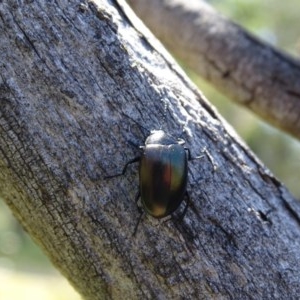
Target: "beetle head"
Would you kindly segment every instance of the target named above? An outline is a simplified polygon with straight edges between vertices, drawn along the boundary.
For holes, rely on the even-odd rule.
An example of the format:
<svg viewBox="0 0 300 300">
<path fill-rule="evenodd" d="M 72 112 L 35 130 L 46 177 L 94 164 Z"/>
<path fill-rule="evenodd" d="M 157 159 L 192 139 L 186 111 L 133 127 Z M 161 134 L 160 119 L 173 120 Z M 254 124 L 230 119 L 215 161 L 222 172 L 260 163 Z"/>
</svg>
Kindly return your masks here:
<svg viewBox="0 0 300 300">
<path fill-rule="evenodd" d="M 167 134 L 162 130 L 153 130 L 147 138 L 145 142 L 145 145 L 153 144 L 166 145 L 179 144 L 181 145 L 185 143 L 186 142 L 182 139 L 176 139 L 172 137 L 173 136 Z"/>
</svg>

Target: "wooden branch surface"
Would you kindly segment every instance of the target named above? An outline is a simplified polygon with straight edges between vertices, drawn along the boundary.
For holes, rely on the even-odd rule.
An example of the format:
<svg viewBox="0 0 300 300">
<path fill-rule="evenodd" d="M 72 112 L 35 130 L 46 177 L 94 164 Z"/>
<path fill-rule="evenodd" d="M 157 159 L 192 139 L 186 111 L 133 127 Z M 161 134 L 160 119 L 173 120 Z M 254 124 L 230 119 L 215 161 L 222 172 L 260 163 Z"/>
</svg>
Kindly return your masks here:
<svg viewBox="0 0 300 300">
<path fill-rule="evenodd" d="M 128 0 L 128 2 L 139 16 L 151 30 L 177 58 L 202 77 L 210 82 L 225 95 L 252 110 L 266 121 L 299 139 L 300 135 L 300 120 L 299 116 L 300 108 L 300 66 L 299 62 L 257 39 L 239 26 L 227 20 L 214 11 L 208 4 L 203 1 L 167 0 Z"/>
<path fill-rule="evenodd" d="M 101 0 L 84 4 L 80 1 L 37 1 L 22 3 L 18 1 L 0 2 L 0 55 L 1 59 L 0 96 L 0 197 L 4 199 L 26 230 L 85 299 L 254 299 L 296 299 L 300 292 L 300 230 L 300 205 L 253 155 L 182 73 L 170 58 L 153 48 L 152 43 L 134 28 L 119 4 Z M 169 221 L 161 222 L 144 215 L 134 238 L 133 231 L 140 214 L 134 199 L 138 185 L 137 167 L 131 166 L 125 176 L 106 180 L 105 176 L 119 173 L 127 161 L 139 154 L 138 145 L 142 145 L 150 130 L 161 128 L 175 137 L 184 138 L 192 156 L 205 155 L 189 164 L 189 191 L 192 201 L 184 220 L 179 220 L 182 206 Z"/>
</svg>

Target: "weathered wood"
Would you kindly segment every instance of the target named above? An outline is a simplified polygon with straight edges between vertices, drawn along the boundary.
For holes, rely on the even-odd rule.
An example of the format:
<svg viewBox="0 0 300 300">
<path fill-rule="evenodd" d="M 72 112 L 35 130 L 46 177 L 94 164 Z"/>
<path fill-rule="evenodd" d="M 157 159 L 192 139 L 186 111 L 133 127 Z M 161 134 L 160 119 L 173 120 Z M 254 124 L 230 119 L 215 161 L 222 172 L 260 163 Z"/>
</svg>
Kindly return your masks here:
<svg viewBox="0 0 300 300">
<path fill-rule="evenodd" d="M 152 31 L 167 47 L 174 55 L 200 76 L 210 82 L 223 93 L 240 104 L 250 109 L 258 115 L 265 121 L 270 123 L 299 139 L 300 135 L 300 123 L 299 119 L 300 103 L 300 63 L 277 49 L 260 41 L 240 27 L 221 16 L 204 1 L 166 0 L 128 0 L 136 12 Z"/>
<path fill-rule="evenodd" d="M 0 91 L 0 195 L 7 203 L 27 231 L 85 299 L 248 299 L 295 299 L 300 293 L 300 262 L 299 257 L 300 235 L 299 203 L 295 201 L 282 184 L 277 181 L 253 155 L 171 60 L 156 46 L 133 27 L 117 4 L 102 0 L 84 4 L 79 1 L 41 1 L 10 1 L 0 3 L 0 46 L 1 66 Z M 203 158 L 189 164 L 189 191 L 192 202 L 183 220 L 178 220 L 182 207 L 169 222 L 160 222 L 144 215 L 134 238 L 133 231 L 139 216 L 134 198 L 138 186 L 137 167 L 131 166 L 125 176 L 106 180 L 105 176 L 119 172 L 127 161 L 139 153 L 138 145 L 142 145 L 150 129 L 160 129 L 185 139 L 193 157 L 203 154 Z"/>
</svg>

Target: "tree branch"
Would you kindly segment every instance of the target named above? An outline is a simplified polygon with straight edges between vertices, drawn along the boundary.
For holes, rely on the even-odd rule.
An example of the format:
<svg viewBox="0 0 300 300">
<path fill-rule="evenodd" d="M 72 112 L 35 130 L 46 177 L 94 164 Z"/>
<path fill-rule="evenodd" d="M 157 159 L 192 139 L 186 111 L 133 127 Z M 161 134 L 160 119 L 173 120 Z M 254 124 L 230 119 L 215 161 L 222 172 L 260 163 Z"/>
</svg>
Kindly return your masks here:
<svg viewBox="0 0 300 300">
<path fill-rule="evenodd" d="M 165 0 L 148 1 L 144 0 L 127 0 L 138 15 L 173 54 L 191 69 L 210 82 L 218 89 L 230 98 L 252 110 L 266 121 L 300 139 L 300 121 L 299 117 L 300 107 L 300 86 L 299 82 L 300 70 L 299 62 L 260 41 L 237 25 L 223 18 L 203 1 Z"/>
<path fill-rule="evenodd" d="M 273 176 L 257 160 L 195 88 L 162 49 L 151 47 L 153 42 L 132 27 L 125 16 L 122 6 L 103 0 L 83 5 L 81 1 L 36 1 L 20 4 L 19 0 L 0 3 L 0 55 L 1 59 L 0 96 L 0 193 L 27 231 L 85 299 L 165 299 L 228 298 L 297 298 L 300 292 L 300 259 L 299 204 Z M 184 138 L 194 158 L 204 152 L 204 157 L 189 164 L 189 191 L 191 204 L 184 219 L 179 220 L 184 204 L 168 222 L 161 222 L 144 215 L 134 238 L 133 233 L 139 214 L 134 198 L 138 185 L 137 170 L 133 165 L 124 176 L 110 179 L 104 177 L 120 172 L 127 161 L 139 154 L 139 149 L 132 145 L 142 145 L 150 130 L 161 128 L 173 136 Z"/>
</svg>

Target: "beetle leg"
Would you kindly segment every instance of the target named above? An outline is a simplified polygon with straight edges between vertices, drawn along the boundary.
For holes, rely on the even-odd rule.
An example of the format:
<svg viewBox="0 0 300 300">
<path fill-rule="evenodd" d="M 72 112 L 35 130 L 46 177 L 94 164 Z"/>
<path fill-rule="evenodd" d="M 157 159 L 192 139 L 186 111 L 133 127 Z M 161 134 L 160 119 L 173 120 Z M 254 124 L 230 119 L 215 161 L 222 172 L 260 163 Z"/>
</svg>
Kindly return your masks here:
<svg viewBox="0 0 300 300">
<path fill-rule="evenodd" d="M 130 165 L 130 164 L 138 162 L 140 160 L 140 156 L 136 157 L 127 162 L 124 167 L 121 174 L 119 175 L 124 175 L 127 169 L 128 165 Z"/>
<path fill-rule="evenodd" d="M 140 208 L 137 203 L 140 197 L 140 189 L 139 189 L 135 197 L 135 203 L 136 201 L 138 212 L 139 210 L 140 215 L 134 229 L 133 236 L 134 237 L 135 237 L 137 230 L 143 215 L 144 215 L 144 213 L 142 209 L 141 210 L 141 206 Z"/>
<path fill-rule="evenodd" d="M 190 197 L 187 191 L 185 193 L 186 204 L 184 209 L 182 213 L 179 218 L 179 221 L 182 221 L 185 215 L 190 204 Z"/>
<path fill-rule="evenodd" d="M 125 165 L 121 173 L 113 174 L 115 175 L 106 176 L 105 179 L 107 179 L 120 176 L 125 174 L 128 166 L 129 165 L 133 163 L 138 162 L 140 160 L 140 156 L 136 157 L 128 161 Z"/>
<path fill-rule="evenodd" d="M 140 189 L 139 189 L 135 197 L 135 203 L 136 201 L 136 205 L 140 197 Z"/>
<path fill-rule="evenodd" d="M 200 152 L 205 153 L 213 167 L 214 172 L 215 171 L 219 168 L 218 167 L 215 163 L 214 160 L 207 150 L 206 148 L 202 151 Z M 192 161 L 191 160 L 203 158 L 206 155 L 195 156 L 197 157 L 191 157 L 191 154 L 189 149 L 188 148 L 184 148 L 187 153 L 187 157 L 188 161 Z"/>
<path fill-rule="evenodd" d="M 185 148 L 187 147 L 184 148 L 187 154 L 187 157 L 188 161 L 192 160 L 191 153 L 189 149 L 190 148 Z"/>
<path fill-rule="evenodd" d="M 189 148 L 184 148 L 187 153 L 187 157 L 188 161 L 194 160 L 195 159 L 199 159 L 203 157 L 205 156 L 203 155 L 202 155 L 194 157 L 191 156 L 191 152 L 190 152 Z M 205 154 L 207 154 L 208 157 L 208 154 L 206 153 L 206 149 L 205 152 L 204 150 Z"/>
<path fill-rule="evenodd" d="M 218 168 L 218 166 L 216 165 L 214 160 L 207 150 L 206 147 L 203 151 L 207 156 L 211 163 L 213 167 L 213 169 L 215 172 Z"/>
<path fill-rule="evenodd" d="M 140 189 L 139 189 L 135 197 L 135 201 L 137 206 L 137 208 L 140 214 L 144 213 L 143 212 L 143 209 L 138 205 L 138 201 L 140 198 L 141 193 L 140 195 Z"/>
<path fill-rule="evenodd" d="M 140 215 L 134 229 L 133 236 L 134 238 L 135 236 L 138 228 L 138 224 L 139 225 L 142 218 L 144 214 L 143 211 L 140 210 Z"/>
</svg>

